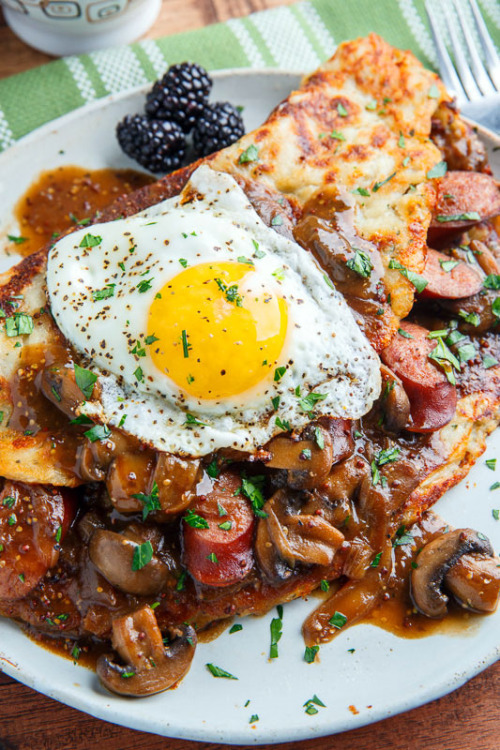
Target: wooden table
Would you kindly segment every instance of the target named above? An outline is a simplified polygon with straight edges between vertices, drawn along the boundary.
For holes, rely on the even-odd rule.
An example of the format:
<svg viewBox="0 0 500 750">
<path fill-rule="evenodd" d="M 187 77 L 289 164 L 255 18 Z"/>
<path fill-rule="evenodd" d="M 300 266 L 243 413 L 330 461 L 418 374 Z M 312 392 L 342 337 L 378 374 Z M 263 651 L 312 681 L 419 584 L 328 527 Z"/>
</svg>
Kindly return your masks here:
<svg viewBox="0 0 500 750">
<path fill-rule="evenodd" d="M 452 694 L 419 709 L 339 736 L 286 745 L 286 750 L 386 750 L 493 750 L 500 746 L 498 698 L 500 694 L 500 664 L 497 663 Z M 0 674 L 0 750 L 92 750 L 105 744 L 107 750 L 159 750 L 164 747 L 173 750 L 215 750 L 216 746 L 162 738 L 121 728 L 92 718 L 48 699 L 7 677 Z M 162 14 L 148 36 L 155 37 L 192 29 L 273 6 L 287 4 L 291 0 L 163 0 Z M 0 11 L 0 78 L 49 62 L 50 57 L 31 49 L 17 39 L 6 26 Z"/>
</svg>

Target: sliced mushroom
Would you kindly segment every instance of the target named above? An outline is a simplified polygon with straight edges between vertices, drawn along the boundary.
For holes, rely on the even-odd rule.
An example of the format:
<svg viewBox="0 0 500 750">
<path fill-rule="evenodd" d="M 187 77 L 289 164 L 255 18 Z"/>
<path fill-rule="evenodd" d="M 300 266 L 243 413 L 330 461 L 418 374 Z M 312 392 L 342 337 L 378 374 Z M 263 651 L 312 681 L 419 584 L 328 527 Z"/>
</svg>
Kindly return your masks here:
<svg viewBox="0 0 500 750">
<path fill-rule="evenodd" d="M 444 580 L 450 570 L 463 555 L 475 554 L 493 556 L 493 550 L 490 542 L 485 536 L 469 528 L 464 528 L 440 534 L 424 546 L 417 558 L 417 567 L 411 571 L 411 598 L 416 608 L 423 614 L 432 618 L 441 618 L 447 613 L 448 596 L 442 591 Z"/>
<path fill-rule="evenodd" d="M 134 495 L 142 494 L 147 495 L 151 484 L 155 458 L 153 452 L 143 451 L 139 453 L 124 452 L 116 456 L 109 467 L 106 480 L 106 486 L 113 506 L 122 514 L 142 512 L 145 504 Z"/>
<path fill-rule="evenodd" d="M 87 481 L 105 481 L 107 470 L 114 457 L 130 449 L 130 438 L 126 436 L 118 430 L 112 430 L 108 438 L 93 442 L 86 440 L 83 445 L 79 448 L 77 456 L 77 471 L 81 478 Z"/>
<path fill-rule="evenodd" d="M 317 436 L 314 429 L 305 432 L 301 439 L 295 440 L 291 437 L 281 436 L 274 437 L 265 447 L 272 457 L 265 464 L 270 468 L 285 470 L 287 474 L 287 485 L 293 489 L 310 489 L 318 486 L 327 478 L 333 462 L 333 442 L 329 431 L 316 423 Z"/>
<path fill-rule="evenodd" d="M 170 575 L 169 566 L 154 553 L 149 562 L 139 569 L 133 569 L 134 556 L 139 548 L 141 543 L 133 532 L 129 535 L 121 534 L 104 529 L 97 529 L 92 536 L 89 546 L 89 553 L 92 562 L 102 575 L 112 584 L 126 593 L 141 595 L 152 595 L 161 591 L 165 586 Z"/>
<path fill-rule="evenodd" d="M 292 569 L 297 563 L 326 566 L 331 565 L 337 551 L 344 541 L 344 535 L 320 515 L 304 514 L 300 512 L 300 498 L 279 489 L 265 505 L 263 510 L 267 515 L 259 520 L 259 527 L 264 526 L 262 533 L 258 531 L 255 550 L 259 564 L 270 579 L 277 577 L 273 558 L 270 554 L 269 542 L 272 544 L 278 556 Z"/>
<path fill-rule="evenodd" d="M 173 454 L 165 453 L 159 453 L 153 479 L 158 488 L 158 498 L 162 512 L 168 516 L 176 515 L 186 509 L 192 501 L 192 493 L 199 477 L 200 471 L 200 461 L 196 459 L 184 459 Z"/>
<path fill-rule="evenodd" d="M 402 431 L 407 425 L 410 417 L 410 402 L 403 385 L 402 381 L 385 365 L 381 365 L 382 385 L 381 402 L 384 418 L 384 425 L 389 431 L 397 433 Z"/>
<path fill-rule="evenodd" d="M 75 379 L 75 372 L 73 364 L 69 363 L 55 363 L 45 367 L 41 375 L 40 386 L 43 395 L 49 400 L 71 419 L 75 417 L 77 408 L 85 398 L 83 393 L 77 385 Z"/>
<path fill-rule="evenodd" d="M 500 574 L 499 559 L 488 555 L 463 555 L 448 572 L 444 579 L 444 585 L 453 595 L 455 599 L 461 606 L 474 612 L 489 613 L 494 612 L 497 608 L 500 596 Z"/>
<path fill-rule="evenodd" d="M 102 655 L 97 661 L 97 673 L 105 687 L 117 694 L 133 697 L 142 697 L 158 693 L 173 687 L 188 671 L 193 658 L 196 646 L 196 634 L 192 627 L 184 626 L 182 631 L 177 631 L 175 639 L 166 648 L 154 613 L 148 605 L 131 614 L 113 620 L 113 647 L 124 661 L 123 665 L 114 662 L 110 655 Z"/>
</svg>

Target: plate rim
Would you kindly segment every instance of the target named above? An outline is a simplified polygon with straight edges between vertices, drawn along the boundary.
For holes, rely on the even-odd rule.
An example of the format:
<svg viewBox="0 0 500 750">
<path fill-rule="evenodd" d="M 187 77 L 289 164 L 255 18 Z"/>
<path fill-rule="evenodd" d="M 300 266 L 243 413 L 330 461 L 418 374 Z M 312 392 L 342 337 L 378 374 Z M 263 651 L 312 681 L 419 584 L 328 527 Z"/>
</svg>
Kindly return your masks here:
<svg viewBox="0 0 500 750">
<path fill-rule="evenodd" d="M 373 710 L 373 713 L 347 717 L 336 730 L 323 726 L 316 731 L 305 726 L 299 730 L 286 730 L 277 737 L 270 736 L 264 732 L 255 737 L 250 736 L 242 730 L 238 735 L 233 732 L 230 739 L 216 737 L 212 728 L 193 732 L 186 727 L 185 731 L 174 730 L 173 736 L 184 739 L 242 745 L 260 745 L 303 740 L 339 733 L 364 726 L 415 708 L 443 696 L 456 689 L 494 663 L 500 655 L 498 647 L 493 647 L 487 655 L 475 660 L 467 669 L 462 666 L 459 673 L 446 673 L 443 677 L 420 690 L 417 700 L 410 699 L 411 705 L 403 697 L 388 708 L 384 706 Z M 49 677 L 37 675 L 25 668 L 18 674 L 19 668 L 0 653 L 0 671 L 31 687 L 44 695 L 102 720 L 141 731 L 159 733 L 158 727 L 148 729 L 146 716 L 133 716 L 132 723 L 122 716 L 107 716 L 109 706 L 105 696 L 99 695 L 98 702 L 89 701 L 83 692 L 81 699 L 74 695 L 66 696 L 55 680 L 51 683 Z M 81 117 L 146 91 L 151 85 L 151 81 L 121 92 L 112 93 L 92 101 L 42 125 L 20 139 L 0 154 L 0 168 L 7 159 L 11 159 L 20 148 L 45 137 Z M 214 79 L 233 77 L 258 76 L 295 79 L 304 75 L 303 71 L 271 68 L 229 68 L 210 72 Z M 479 131 L 483 138 L 500 146 L 500 136 L 468 119 L 462 118 Z M 20 627 L 6 618 L 0 618 L 16 628 Z M 162 734 L 167 737 L 172 735 Z"/>
</svg>

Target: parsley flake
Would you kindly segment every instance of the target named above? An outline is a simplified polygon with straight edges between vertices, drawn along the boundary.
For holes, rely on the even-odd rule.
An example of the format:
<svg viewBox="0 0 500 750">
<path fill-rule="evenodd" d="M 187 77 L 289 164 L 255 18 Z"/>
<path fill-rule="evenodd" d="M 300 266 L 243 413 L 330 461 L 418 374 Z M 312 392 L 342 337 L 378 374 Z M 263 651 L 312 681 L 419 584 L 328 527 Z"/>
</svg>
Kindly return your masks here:
<svg viewBox="0 0 500 750">
<path fill-rule="evenodd" d="M 137 571 L 142 569 L 152 560 L 153 556 L 153 548 L 151 543 L 148 539 L 148 541 L 136 546 L 134 550 L 133 558 L 132 563 L 132 570 Z"/>
<path fill-rule="evenodd" d="M 259 152 L 257 147 L 253 144 L 249 145 L 240 155 L 238 160 L 240 164 L 250 163 L 258 160 L 258 156 Z"/>
<path fill-rule="evenodd" d="M 355 254 L 353 258 L 349 259 L 346 263 L 348 268 L 361 276 L 366 278 L 370 277 L 373 265 L 369 256 L 365 252 L 355 247 Z"/>
<path fill-rule="evenodd" d="M 88 248 L 96 246 L 102 244 L 102 237 L 97 235 L 93 235 L 88 232 L 82 239 L 79 246 L 83 248 Z"/>
</svg>

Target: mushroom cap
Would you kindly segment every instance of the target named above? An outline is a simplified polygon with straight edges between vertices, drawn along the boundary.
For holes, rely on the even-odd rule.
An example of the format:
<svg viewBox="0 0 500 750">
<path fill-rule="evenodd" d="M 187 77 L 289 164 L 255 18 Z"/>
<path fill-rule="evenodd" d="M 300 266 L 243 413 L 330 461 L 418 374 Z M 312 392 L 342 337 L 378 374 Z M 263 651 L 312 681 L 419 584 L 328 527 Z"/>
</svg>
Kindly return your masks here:
<svg viewBox="0 0 500 750">
<path fill-rule="evenodd" d="M 189 669 L 196 649 L 196 633 L 191 626 L 185 624 L 181 633 L 164 651 L 163 655 L 156 654 L 154 659 L 146 660 L 146 666 L 138 670 L 132 665 L 123 665 L 116 663 L 111 655 L 103 655 L 99 657 L 96 667 L 96 671 L 103 685 L 112 692 L 122 696 L 133 697 L 144 697 L 164 691 L 172 687 L 183 678 Z"/>
<path fill-rule="evenodd" d="M 445 616 L 447 611 L 448 596 L 442 591 L 443 582 L 447 573 L 462 555 L 469 554 L 494 555 L 490 541 L 483 535 L 472 529 L 464 528 L 440 534 L 424 546 L 417 558 L 418 567 L 412 570 L 410 581 L 410 593 L 413 603 L 419 612 L 431 618 L 439 618 Z"/>
</svg>

